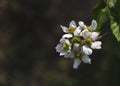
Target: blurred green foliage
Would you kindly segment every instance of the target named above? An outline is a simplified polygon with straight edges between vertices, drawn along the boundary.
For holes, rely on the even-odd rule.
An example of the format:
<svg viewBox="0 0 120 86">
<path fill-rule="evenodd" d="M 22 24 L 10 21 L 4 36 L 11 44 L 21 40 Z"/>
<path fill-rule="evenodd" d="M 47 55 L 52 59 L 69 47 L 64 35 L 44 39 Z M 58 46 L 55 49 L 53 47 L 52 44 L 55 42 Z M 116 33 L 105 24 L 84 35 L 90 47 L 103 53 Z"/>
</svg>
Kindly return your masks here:
<svg viewBox="0 0 120 86">
<path fill-rule="evenodd" d="M 55 48 L 60 38 L 63 33 L 60 27 L 60 24 L 67 26 L 70 21 L 74 19 L 77 23 L 80 20 L 84 21 L 86 24 L 90 25 L 90 21 L 94 18 L 92 15 L 92 11 L 95 6 L 98 2 L 97 0 L 0 0 L 0 86 L 85 86 L 89 85 L 90 86 L 119 86 L 120 84 L 120 55 L 119 50 L 120 52 L 120 45 L 113 36 L 109 26 L 110 22 L 107 20 L 102 25 L 101 29 L 101 33 L 104 37 L 101 39 L 103 43 L 101 50 L 95 51 L 93 55 L 90 56 L 92 60 L 92 65 L 86 64 L 81 64 L 77 71 L 72 68 L 73 61 L 59 56 L 57 52 L 56 54 Z M 103 35 L 105 33 L 108 35 Z"/>
<path fill-rule="evenodd" d="M 120 6 L 119 8 L 120 4 L 120 1 L 118 0 L 109 0 L 108 4 L 110 19 L 111 17 L 111 28 L 113 32 L 113 33 L 119 42 L 120 40 Z"/>
<path fill-rule="evenodd" d="M 117 40 L 118 41 L 120 41 L 120 0 L 103 0 L 105 1 L 101 0 L 99 2 L 99 3 L 95 8 L 93 13 L 96 20 L 97 20 L 98 24 L 98 29 L 99 31 L 105 21 L 109 19 L 110 23 L 111 21 L 110 25 L 111 29 Z"/>
<path fill-rule="evenodd" d="M 99 31 L 100 30 L 102 26 L 108 18 L 107 11 L 107 9 L 106 4 L 104 0 L 99 0 L 99 1 L 96 5 L 93 10 L 93 15 L 95 19 L 96 20 L 98 25 L 97 26 L 97 31 Z"/>
</svg>

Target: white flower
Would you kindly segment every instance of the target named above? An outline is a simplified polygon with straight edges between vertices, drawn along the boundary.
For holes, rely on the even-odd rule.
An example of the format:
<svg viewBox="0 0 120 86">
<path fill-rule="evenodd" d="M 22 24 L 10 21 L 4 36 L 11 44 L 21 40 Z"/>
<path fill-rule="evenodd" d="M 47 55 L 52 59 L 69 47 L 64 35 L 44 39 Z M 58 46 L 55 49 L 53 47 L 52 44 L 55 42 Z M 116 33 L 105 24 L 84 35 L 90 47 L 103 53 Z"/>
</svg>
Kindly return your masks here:
<svg viewBox="0 0 120 86">
<path fill-rule="evenodd" d="M 57 44 L 56 49 L 56 51 L 61 55 L 59 56 L 64 56 L 65 58 L 69 58 L 74 59 L 73 68 L 76 69 L 78 68 L 81 62 L 91 64 L 91 58 L 90 60 L 89 55 L 91 55 L 93 51 L 92 49 L 101 49 L 102 42 L 101 41 L 97 41 L 100 34 L 100 33 L 95 31 L 97 27 L 97 22 L 94 20 L 93 19 L 90 26 L 87 26 L 83 23 L 85 22 L 79 21 L 78 23 L 79 25 L 77 26 L 75 22 L 75 21 L 72 20 L 69 24 L 69 26 L 67 27 L 61 25 L 61 27 L 64 33 L 65 33 L 62 37 L 59 42 L 61 43 Z"/>
<path fill-rule="evenodd" d="M 100 41 L 94 41 L 96 42 L 92 42 L 91 47 L 93 49 L 101 49 L 101 46 L 102 42 Z"/>
<path fill-rule="evenodd" d="M 60 55 L 60 56 L 65 55 L 70 52 L 71 52 L 71 44 L 69 40 L 64 38 L 62 38 L 61 37 L 60 42 L 56 47 L 56 51 L 61 54 Z"/>
<path fill-rule="evenodd" d="M 90 47 L 82 46 L 82 50 L 85 55 L 91 55 L 92 53 L 92 49 L 88 48 Z"/>
<path fill-rule="evenodd" d="M 73 68 L 76 69 L 77 69 L 81 62 L 82 61 L 78 58 L 76 58 L 74 59 Z"/>
<path fill-rule="evenodd" d="M 85 38 L 85 39 L 91 36 L 91 32 L 90 32 L 86 29 L 85 29 L 81 32 L 80 36 L 84 36 L 82 37 Z"/>
<path fill-rule="evenodd" d="M 66 38 L 72 38 L 74 36 L 71 34 L 65 34 L 61 37 Z"/>
<path fill-rule="evenodd" d="M 96 30 L 97 26 L 97 22 L 94 20 L 92 20 L 90 27 L 94 30 Z"/>
<path fill-rule="evenodd" d="M 56 51 L 61 54 L 60 55 L 60 56 L 65 55 L 67 52 L 63 50 L 62 49 L 62 44 L 59 43 L 56 47 Z"/>
<path fill-rule="evenodd" d="M 90 36 L 90 38 L 94 41 L 97 39 L 100 33 L 98 32 L 92 32 Z"/>
<path fill-rule="evenodd" d="M 87 55 L 83 55 L 82 58 L 81 58 L 84 63 L 88 63 L 91 64 L 91 60 Z"/>
<path fill-rule="evenodd" d="M 66 26 L 60 25 L 61 29 L 62 27 L 63 32 L 68 33 L 69 33 L 69 29 L 71 29 L 69 27 L 71 27 L 75 29 L 76 29 L 77 25 L 76 25 L 75 21 L 72 20 L 70 23 L 68 28 Z"/>
</svg>

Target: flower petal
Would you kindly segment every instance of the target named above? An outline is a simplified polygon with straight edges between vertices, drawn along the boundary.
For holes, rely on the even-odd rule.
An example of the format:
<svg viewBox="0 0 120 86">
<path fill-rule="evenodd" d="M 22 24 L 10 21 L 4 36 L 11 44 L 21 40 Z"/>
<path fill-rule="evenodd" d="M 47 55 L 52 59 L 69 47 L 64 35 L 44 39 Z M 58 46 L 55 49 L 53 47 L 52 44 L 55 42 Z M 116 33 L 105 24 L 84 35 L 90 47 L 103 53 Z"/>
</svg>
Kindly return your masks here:
<svg viewBox="0 0 120 86">
<path fill-rule="evenodd" d="M 92 49 L 101 49 L 101 46 L 102 42 L 100 41 L 96 41 L 92 43 L 91 46 Z"/>
<path fill-rule="evenodd" d="M 84 63 L 88 63 L 91 64 L 91 59 L 88 57 L 90 56 L 84 55 L 83 54 L 82 58 L 81 58 Z"/>
<path fill-rule="evenodd" d="M 62 27 L 63 32 L 68 33 L 68 28 L 64 26 L 60 25 L 61 29 Z"/>
<path fill-rule="evenodd" d="M 94 30 L 96 30 L 97 26 L 97 22 L 94 20 L 92 20 L 91 25 L 90 27 Z"/>
<path fill-rule="evenodd" d="M 81 28 L 85 29 L 87 26 L 83 23 L 85 22 L 79 21 L 78 23 Z"/>
<path fill-rule="evenodd" d="M 60 43 L 63 43 L 61 44 L 65 43 L 69 45 L 71 45 L 70 41 L 69 40 L 64 38 L 63 36 L 60 40 Z"/>
<path fill-rule="evenodd" d="M 74 43 L 73 48 L 74 51 L 78 51 L 80 47 L 79 48 L 80 44 L 78 43 Z"/>
<path fill-rule="evenodd" d="M 94 42 L 98 37 L 100 33 L 98 32 L 92 32 L 90 37 L 90 39 L 91 37 Z"/>
<path fill-rule="evenodd" d="M 55 48 L 57 52 L 61 52 L 61 49 L 62 45 L 60 43 L 58 44 L 57 45 Z"/>
<path fill-rule="evenodd" d="M 88 48 L 90 47 L 82 46 L 82 50 L 85 55 L 91 55 L 92 53 L 92 49 Z"/>
<path fill-rule="evenodd" d="M 66 39 L 62 37 L 60 40 L 60 43 L 64 43 Z"/>
<path fill-rule="evenodd" d="M 74 36 L 71 34 L 65 34 L 61 37 L 64 38 L 70 38 Z"/>
<path fill-rule="evenodd" d="M 85 39 L 91 36 L 91 32 L 90 32 L 86 29 L 85 29 L 81 32 L 80 36 L 84 36 L 82 37 L 85 38 Z"/>
<path fill-rule="evenodd" d="M 60 43 L 55 47 L 56 51 L 56 52 L 60 53 L 60 56 L 64 55 L 68 52 L 67 51 L 63 51 L 62 49 L 62 45 Z"/>
<path fill-rule="evenodd" d="M 78 27 L 77 26 L 74 20 L 72 20 L 69 25 L 70 26 L 72 26 L 74 28 Z"/>
<path fill-rule="evenodd" d="M 73 68 L 76 69 L 77 69 L 81 62 L 81 60 L 77 58 L 74 59 Z"/>
<path fill-rule="evenodd" d="M 77 27 L 74 32 L 74 36 L 80 36 L 81 29 L 79 28 L 81 27 Z"/>
<path fill-rule="evenodd" d="M 70 46 L 71 44 L 69 40 L 67 39 L 66 38 L 65 43 Z"/>
<path fill-rule="evenodd" d="M 66 55 L 67 52 L 60 52 L 60 56 Z"/>
<path fill-rule="evenodd" d="M 79 26 L 83 26 L 84 24 L 84 22 L 82 21 L 80 21 L 78 22 Z"/>
</svg>

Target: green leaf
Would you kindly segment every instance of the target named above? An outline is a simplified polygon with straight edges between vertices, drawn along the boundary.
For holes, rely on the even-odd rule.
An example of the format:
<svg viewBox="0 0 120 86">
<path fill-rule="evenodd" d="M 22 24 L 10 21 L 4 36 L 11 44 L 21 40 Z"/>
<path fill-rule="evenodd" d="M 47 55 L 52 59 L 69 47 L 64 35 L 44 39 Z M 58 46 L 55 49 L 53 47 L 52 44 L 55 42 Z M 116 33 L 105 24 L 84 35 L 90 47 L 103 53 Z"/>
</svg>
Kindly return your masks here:
<svg viewBox="0 0 120 86">
<path fill-rule="evenodd" d="M 108 0 L 107 5 L 108 3 L 109 13 L 110 18 L 111 24 L 110 22 L 111 29 L 117 40 L 120 41 L 120 0 Z"/>
<path fill-rule="evenodd" d="M 119 24 L 113 20 L 111 20 L 111 28 L 113 33 L 119 42 L 120 40 L 120 29 L 119 31 L 120 27 L 120 24 Z"/>
<path fill-rule="evenodd" d="M 97 30 L 98 31 L 99 31 L 103 24 L 106 20 L 108 18 L 107 9 L 106 2 L 105 4 L 104 0 L 100 0 L 100 1 L 94 9 L 93 12 L 93 16 L 97 22 L 98 23 Z"/>
</svg>

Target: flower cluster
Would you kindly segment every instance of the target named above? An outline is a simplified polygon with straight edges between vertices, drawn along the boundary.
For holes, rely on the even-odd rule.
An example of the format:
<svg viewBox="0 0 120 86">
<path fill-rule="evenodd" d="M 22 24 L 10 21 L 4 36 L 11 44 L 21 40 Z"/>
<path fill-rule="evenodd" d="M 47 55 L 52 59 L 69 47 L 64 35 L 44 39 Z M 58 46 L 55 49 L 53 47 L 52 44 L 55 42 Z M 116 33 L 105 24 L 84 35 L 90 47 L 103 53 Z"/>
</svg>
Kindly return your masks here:
<svg viewBox="0 0 120 86">
<path fill-rule="evenodd" d="M 78 27 L 75 22 L 76 21 L 71 21 L 69 25 L 69 27 L 66 27 L 61 25 L 61 27 L 64 33 L 65 33 L 60 40 L 60 42 L 58 45 L 57 43 L 56 50 L 60 55 L 60 56 L 64 56 L 65 58 L 69 58 L 74 59 L 73 68 L 76 69 L 77 69 L 81 62 L 82 60 L 82 62 L 91 64 L 91 58 L 90 60 L 89 55 L 91 55 L 93 51 L 92 49 L 101 49 L 101 46 L 102 42 L 100 41 L 98 41 L 100 33 L 98 32 L 96 32 L 97 24 L 98 23 L 94 20 L 93 19 L 90 26 L 87 26 L 83 23 L 85 22 L 79 21 L 78 23 Z"/>
</svg>

